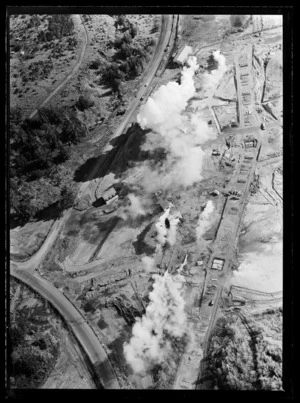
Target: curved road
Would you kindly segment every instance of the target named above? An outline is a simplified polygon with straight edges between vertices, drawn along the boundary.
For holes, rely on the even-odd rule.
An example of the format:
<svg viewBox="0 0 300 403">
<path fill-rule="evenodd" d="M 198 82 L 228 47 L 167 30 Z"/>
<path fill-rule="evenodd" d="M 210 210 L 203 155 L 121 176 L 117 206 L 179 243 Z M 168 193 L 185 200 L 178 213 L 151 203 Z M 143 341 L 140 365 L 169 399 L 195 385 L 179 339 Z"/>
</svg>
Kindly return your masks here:
<svg viewBox="0 0 300 403">
<path fill-rule="evenodd" d="M 54 91 L 50 93 L 48 97 L 40 104 L 38 108 L 33 111 L 29 117 L 29 119 L 31 119 L 37 114 L 39 109 L 45 106 L 46 102 L 47 104 L 51 98 L 58 93 L 65 84 L 73 77 L 80 67 L 82 63 L 84 55 L 86 50 L 87 42 L 87 34 L 84 25 L 81 20 L 81 18 L 78 14 L 78 17 L 83 27 L 83 34 L 84 32 L 83 39 L 83 44 L 79 59 L 76 64 L 71 73 L 58 85 Z"/>
<path fill-rule="evenodd" d="M 150 83 L 154 76 L 157 70 L 164 55 L 164 50 L 165 50 L 171 35 L 172 27 L 172 23 L 173 15 L 162 15 L 162 24 L 161 31 L 155 51 L 147 71 L 144 76 L 140 89 L 136 94 L 136 98 L 132 102 L 128 110 L 125 114 L 122 121 L 114 133 L 110 140 L 121 135 L 132 118 L 140 104 L 140 100 L 142 96 L 146 93 L 149 87 L 145 87 L 146 82 L 150 87 Z M 81 187 L 81 192 L 87 189 L 87 181 L 93 179 L 97 173 L 100 167 L 100 163 L 96 164 L 90 172 Z"/>
<path fill-rule="evenodd" d="M 73 333 L 80 344 L 84 349 L 95 370 L 96 376 L 100 381 L 101 385 L 106 389 L 119 389 L 120 387 L 110 362 L 100 342 L 90 327 L 82 316 L 66 297 L 50 283 L 41 277 L 12 267 L 11 268 L 10 274 L 23 282 L 29 286 L 50 302 L 53 306 L 61 315 Z"/>
<path fill-rule="evenodd" d="M 66 210 L 61 219 L 55 221 L 50 230 L 44 242 L 38 251 L 33 255 L 27 261 L 21 262 L 13 262 L 11 259 L 11 265 L 27 271 L 33 273 L 35 269 L 37 269 L 40 264 L 48 252 L 50 248 L 54 243 L 56 239 L 64 221 L 68 218 L 70 214 L 70 210 Z"/>
<path fill-rule="evenodd" d="M 38 252 L 25 262 L 16 262 L 10 261 L 10 274 L 26 284 L 33 289 L 52 304 L 68 325 L 83 348 L 94 368 L 96 378 L 100 379 L 101 385 L 107 389 L 119 389 L 120 387 L 117 379 L 107 355 L 97 337 L 85 319 L 72 303 L 57 289 L 50 283 L 36 273 L 34 271 L 42 261 L 55 240 L 64 221 L 70 212 L 68 210 L 62 218 L 56 221 L 52 227 L 48 235 L 46 240 Z M 148 69 L 144 77 L 144 82 L 150 83 L 159 65 L 164 54 L 164 50 L 168 42 L 168 38 L 171 34 L 172 20 L 171 16 L 163 16 L 161 32 L 157 46 L 152 60 L 152 64 Z M 137 98 L 132 103 L 121 124 L 113 135 L 115 137 L 121 134 L 139 105 L 140 98 L 145 92 L 148 89 L 143 85 L 137 94 Z M 78 62 L 72 72 L 45 100 L 41 105 L 42 106 L 51 99 L 74 74 L 80 67 L 85 52 L 87 41 L 86 31 L 84 37 L 84 45 Z M 94 166 L 93 173 L 97 172 L 100 167 Z M 31 119 L 39 110 L 35 110 L 30 116 Z"/>
</svg>

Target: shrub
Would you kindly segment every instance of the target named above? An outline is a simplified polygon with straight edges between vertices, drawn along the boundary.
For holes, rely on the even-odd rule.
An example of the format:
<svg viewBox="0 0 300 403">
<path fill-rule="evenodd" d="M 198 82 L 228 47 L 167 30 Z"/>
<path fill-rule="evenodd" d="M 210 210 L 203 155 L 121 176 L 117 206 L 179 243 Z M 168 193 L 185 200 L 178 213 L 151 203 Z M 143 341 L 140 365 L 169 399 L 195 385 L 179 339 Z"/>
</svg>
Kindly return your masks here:
<svg viewBox="0 0 300 403">
<path fill-rule="evenodd" d="M 80 95 L 78 101 L 76 103 L 76 107 L 80 110 L 82 111 L 87 109 L 94 105 L 94 101 L 90 98 L 86 96 Z"/>
</svg>

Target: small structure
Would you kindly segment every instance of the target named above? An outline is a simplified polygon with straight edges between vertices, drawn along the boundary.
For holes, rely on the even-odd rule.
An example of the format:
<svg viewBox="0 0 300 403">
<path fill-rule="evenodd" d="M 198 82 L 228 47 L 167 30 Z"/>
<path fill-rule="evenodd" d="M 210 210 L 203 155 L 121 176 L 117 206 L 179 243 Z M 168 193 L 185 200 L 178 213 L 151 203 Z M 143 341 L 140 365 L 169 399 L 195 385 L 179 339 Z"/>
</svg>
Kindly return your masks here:
<svg viewBox="0 0 300 403">
<path fill-rule="evenodd" d="M 166 211 L 170 206 L 174 206 L 170 202 L 161 198 L 158 198 L 157 200 L 157 204 L 161 207 L 162 211 Z"/>
<path fill-rule="evenodd" d="M 184 46 L 184 47 L 179 49 L 179 50 L 174 57 L 174 62 L 180 66 L 183 66 L 186 61 L 188 57 L 192 52 L 193 50 L 191 46 Z"/>
<path fill-rule="evenodd" d="M 197 265 L 198 267 L 202 267 L 203 265 L 203 260 L 199 260 L 201 261 L 197 261 Z"/>
<path fill-rule="evenodd" d="M 220 154 L 220 151 L 218 149 L 214 149 L 212 152 L 212 155 L 217 156 L 221 155 Z"/>
<path fill-rule="evenodd" d="M 212 266 L 212 269 L 221 271 L 222 270 L 224 266 L 225 260 L 220 258 L 214 258 Z"/>
<path fill-rule="evenodd" d="M 257 140 L 255 139 L 247 139 L 244 141 L 244 145 L 245 149 L 251 148 L 255 148 L 257 145 Z"/>
<path fill-rule="evenodd" d="M 116 190 L 112 187 L 110 188 L 103 194 L 103 198 L 106 203 L 111 199 L 117 195 Z"/>
<path fill-rule="evenodd" d="M 242 101 L 243 105 L 247 105 L 251 104 L 251 93 L 249 92 L 245 93 L 242 93 Z"/>
<path fill-rule="evenodd" d="M 239 61 L 238 59 L 239 67 L 244 67 L 248 66 L 248 60 L 247 55 L 243 54 L 245 55 L 240 56 Z"/>
</svg>

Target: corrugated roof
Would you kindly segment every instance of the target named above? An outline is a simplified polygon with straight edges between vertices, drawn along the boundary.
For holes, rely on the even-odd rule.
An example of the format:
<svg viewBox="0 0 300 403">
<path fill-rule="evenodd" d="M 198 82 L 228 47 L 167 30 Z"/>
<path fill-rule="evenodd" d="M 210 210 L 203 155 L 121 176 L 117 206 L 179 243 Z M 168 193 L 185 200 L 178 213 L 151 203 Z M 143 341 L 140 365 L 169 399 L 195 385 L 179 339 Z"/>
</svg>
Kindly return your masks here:
<svg viewBox="0 0 300 403">
<path fill-rule="evenodd" d="M 116 192 L 114 188 L 113 187 L 109 189 L 103 194 L 103 199 L 106 200 L 107 200 L 111 198 L 116 195 Z"/>
</svg>

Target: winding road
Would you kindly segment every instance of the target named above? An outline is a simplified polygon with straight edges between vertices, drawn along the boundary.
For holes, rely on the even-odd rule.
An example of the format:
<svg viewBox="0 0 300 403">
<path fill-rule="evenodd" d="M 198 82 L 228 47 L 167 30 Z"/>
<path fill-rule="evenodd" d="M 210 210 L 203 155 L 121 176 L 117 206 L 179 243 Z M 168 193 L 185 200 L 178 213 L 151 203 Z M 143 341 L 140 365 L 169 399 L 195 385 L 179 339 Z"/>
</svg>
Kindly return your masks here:
<svg viewBox="0 0 300 403">
<path fill-rule="evenodd" d="M 80 313 L 64 295 L 50 283 L 37 274 L 33 274 L 23 270 L 18 269 L 11 265 L 10 274 L 27 285 L 38 293 L 50 303 L 60 314 L 84 350 L 93 366 L 97 381 L 98 387 L 102 387 L 106 389 L 120 389 L 120 387 L 112 366 L 106 353 L 96 335 Z"/>
<path fill-rule="evenodd" d="M 70 210 L 67 210 L 61 219 L 57 220 L 53 225 L 44 243 L 37 253 L 31 257 L 28 261 L 22 262 L 18 262 L 10 261 L 10 275 L 16 278 L 26 284 L 38 293 L 44 298 L 57 310 L 71 330 L 88 357 L 91 364 L 92 364 L 98 387 L 108 389 L 120 389 L 120 386 L 108 357 L 100 341 L 81 313 L 77 309 L 66 297 L 66 296 L 36 272 L 37 269 L 54 243 L 64 222 L 70 214 Z M 144 80 L 135 100 L 132 103 L 113 137 L 119 136 L 123 131 L 135 112 L 140 103 L 140 99 L 147 89 L 145 83 L 149 84 L 158 68 L 164 54 L 164 50 L 167 45 L 172 29 L 172 16 L 164 15 L 162 18 L 162 24 L 160 36 L 151 62 L 144 76 Z M 78 70 L 82 62 L 86 48 L 87 42 L 87 36 L 85 31 L 84 38 L 84 43 L 79 60 L 74 68 L 67 78 L 44 100 L 40 107 L 44 106 L 74 75 Z M 100 167 L 95 165 L 90 173 L 90 176 L 94 175 Z M 38 112 L 37 108 L 30 116 L 31 119 Z"/>
</svg>

